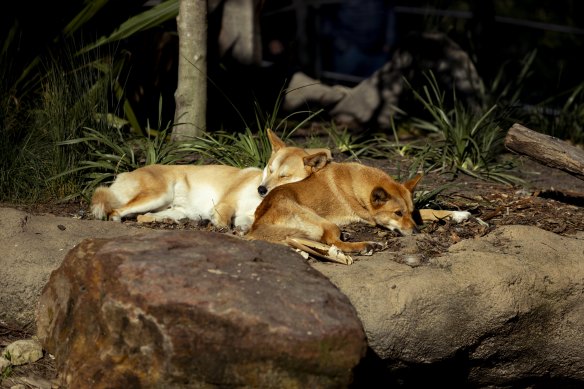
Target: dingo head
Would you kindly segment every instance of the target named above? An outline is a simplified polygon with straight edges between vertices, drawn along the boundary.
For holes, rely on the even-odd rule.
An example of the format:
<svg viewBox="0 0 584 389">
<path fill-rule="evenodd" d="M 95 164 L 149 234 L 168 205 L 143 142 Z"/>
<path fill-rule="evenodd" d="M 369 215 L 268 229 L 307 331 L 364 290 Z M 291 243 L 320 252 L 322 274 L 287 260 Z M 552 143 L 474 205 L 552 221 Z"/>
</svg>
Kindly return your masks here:
<svg viewBox="0 0 584 389">
<path fill-rule="evenodd" d="M 370 192 L 367 206 L 376 224 L 396 232 L 407 235 L 417 232 L 416 224 L 414 217 L 413 191 L 423 175 L 420 174 L 412 179 L 402 184 L 391 180 L 386 180 L 376 181 L 373 188 Z"/>
<path fill-rule="evenodd" d="M 332 156 L 330 150 L 324 148 L 316 149 L 304 149 L 296 147 L 289 147 L 268 128 L 267 133 L 272 149 L 271 157 L 263 172 L 262 182 L 258 188 L 258 192 L 263 198 L 272 188 L 285 184 L 299 181 L 304 179 L 311 175 L 314 171 L 318 170 L 332 160 Z"/>
</svg>

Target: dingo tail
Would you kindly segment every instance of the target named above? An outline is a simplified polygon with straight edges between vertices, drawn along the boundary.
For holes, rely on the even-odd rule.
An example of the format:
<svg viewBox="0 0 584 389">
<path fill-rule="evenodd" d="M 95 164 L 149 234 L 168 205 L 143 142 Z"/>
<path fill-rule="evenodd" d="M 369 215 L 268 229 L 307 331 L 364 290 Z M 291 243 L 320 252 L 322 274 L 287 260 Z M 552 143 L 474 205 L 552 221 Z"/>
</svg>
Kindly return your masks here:
<svg viewBox="0 0 584 389">
<path fill-rule="evenodd" d="M 94 193 L 92 197 L 91 206 L 91 211 L 95 219 L 102 220 L 106 220 L 115 207 L 118 202 L 111 190 L 107 187 L 103 186 L 97 188 Z"/>
</svg>

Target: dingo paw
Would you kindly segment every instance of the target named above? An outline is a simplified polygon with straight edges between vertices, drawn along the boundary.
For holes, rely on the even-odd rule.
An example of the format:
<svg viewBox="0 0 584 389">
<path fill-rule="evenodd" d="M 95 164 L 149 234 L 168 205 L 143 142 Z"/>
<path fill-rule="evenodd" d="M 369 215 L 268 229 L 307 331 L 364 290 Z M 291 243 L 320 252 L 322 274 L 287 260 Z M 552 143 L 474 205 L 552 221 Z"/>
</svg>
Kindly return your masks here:
<svg viewBox="0 0 584 389">
<path fill-rule="evenodd" d="M 386 247 L 386 245 L 382 243 L 376 242 L 367 242 L 367 245 L 364 250 L 362 250 L 359 254 L 369 256 L 373 254 L 375 252 L 384 250 Z"/>
<path fill-rule="evenodd" d="M 251 225 L 239 225 L 234 228 L 234 232 L 239 236 L 243 236 L 247 234 L 249 231 L 251 227 Z"/>
<path fill-rule="evenodd" d="M 452 221 L 454 221 L 455 223 L 459 223 L 468 219 L 471 217 L 471 213 L 467 211 L 452 211 L 452 217 L 451 215 Z"/>
<path fill-rule="evenodd" d="M 156 221 L 156 219 L 154 216 L 147 214 L 143 214 L 145 215 L 138 215 L 137 218 L 137 222 L 140 223 L 151 223 Z"/>
<path fill-rule="evenodd" d="M 353 259 L 338 248 L 336 246 L 332 245 L 329 249 L 327 253 L 329 255 L 325 256 L 332 261 L 348 265 L 350 265 L 353 263 Z"/>
</svg>

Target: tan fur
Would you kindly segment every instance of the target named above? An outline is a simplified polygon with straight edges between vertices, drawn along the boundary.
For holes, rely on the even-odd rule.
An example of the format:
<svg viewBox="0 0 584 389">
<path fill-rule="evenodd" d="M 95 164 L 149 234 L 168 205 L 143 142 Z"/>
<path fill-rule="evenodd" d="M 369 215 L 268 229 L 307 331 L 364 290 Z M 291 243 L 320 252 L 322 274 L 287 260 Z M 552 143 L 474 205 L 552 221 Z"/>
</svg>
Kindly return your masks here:
<svg viewBox="0 0 584 389">
<path fill-rule="evenodd" d="M 167 220 L 177 221 L 186 218 L 194 220 L 207 219 L 220 228 L 233 226 L 245 232 L 252 225 L 255 209 L 262 199 L 258 190 L 261 186 L 263 196 L 276 186 L 303 179 L 312 173 L 313 169 L 303 163 L 303 158 L 313 151 L 287 146 L 268 128 L 268 136 L 273 149 L 270 161 L 264 171 L 257 168 L 241 169 L 224 165 L 149 165 L 130 172 L 121 173 L 110 187 L 98 187 L 94 193 L 91 207 L 94 218 L 101 219 L 119 220 L 130 215 L 137 215 L 138 222 L 149 222 Z M 319 153 L 317 160 L 324 160 L 325 165 L 330 156 L 330 150 L 327 154 Z"/>
<path fill-rule="evenodd" d="M 341 240 L 341 226 L 357 222 L 380 226 L 406 234 L 416 231 L 416 224 L 413 218 L 414 208 L 412 194 L 422 175 L 402 184 L 395 181 L 381 170 L 356 163 L 330 163 L 314 172 L 311 176 L 300 182 L 278 187 L 271 191 L 256 210 L 254 222 L 247 236 L 250 239 L 259 239 L 282 243 L 295 238 L 307 239 L 335 246 L 345 252 L 369 252 L 383 248 L 381 244 L 374 242 L 345 242 Z M 318 154 L 304 158 L 306 163 L 310 163 Z"/>
<path fill-rule="evenodd" d="M 302 180 L 312 174 L 314 170 L 320 168 L 333 159 L 330 150 L 322 148 L 304 149 L 292 147 L 287 147 L 284 142 L 277 137 L 273 132 L 268 131 L 268 137 L 270 141 L 272 149 L 270 160 L 264 170 L 261 184 L 258 188 L 260 195 L 265 196 L 269 190 L 277 186 Z M 306 164 L 304 158 L 309 155 L 316 155 L 316 158 L 312 159 L 310 163 Z"/>
</svg>

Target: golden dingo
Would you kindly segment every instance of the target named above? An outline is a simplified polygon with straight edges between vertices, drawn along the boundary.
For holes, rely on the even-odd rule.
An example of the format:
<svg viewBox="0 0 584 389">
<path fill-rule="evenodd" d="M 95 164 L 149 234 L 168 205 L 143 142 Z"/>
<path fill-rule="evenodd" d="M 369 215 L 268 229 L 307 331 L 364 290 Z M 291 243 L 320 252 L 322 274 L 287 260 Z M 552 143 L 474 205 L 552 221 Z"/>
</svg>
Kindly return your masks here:
<svg viewBox="0 0 584 389">
<path fill-rule="evenodd" d="M 91 209 L 95 219 L 119 220 L 130 215 L 137 215 L 138 222 L 151 222 L 169 219 L 175 221 L 186 218 L 194 220 L 210 220 L 212 224 L 218 227 L 233 227 L 245 233 L 252 224 L 255 210 L 265 195 L 276 186 L 301 180 L 312 174 L 313 170 L 325 165 L 332 157 L 328 149 L 304 149 L 286 146 L 284 142 L 268 129 L 267 134 L 273 150 L 269 162 L 263 171 L 258 168 L 241 169 L 224 165 L 150 165 L 119 174 L 111 186 L 97 188 L 92 198 Z M 302 160 L 311 153 L 318 153 L 318 158 L 311 158 L 307 165 Z"/>
<path fill-rule="evenodd" d="M 247 236 L 250 239 L 259 239 L 288 244 L 306 251 L 306 244 L 321 242 L 344 252 L 357 252 L 367 254 L 384 248 L 380 242 L 350 242 L 342 241 L 340 227 L 351 223 L 360 222 L 375 226 L 380 226 L 406 235 L 416 231 L 416 223 L 413 218 L 414 208 L 412 194 L 421 177 L 421 174 L 402 184 L 395 181 L 388 175 L 379 169 L 356 163 L 331 163 L 324 166 L 319 164 L 314 173 L 302 181 L 274 188 L 264 199 L 256 210 L 255 219 Z M 419 210 L 423 220 L 431 220 L 448 217 L 459 223 L 469 217 L 470 213 L 463 211 L 451 211 Z M 318 153 L 304 158 L 305 163 L 315 165 L 310 159 L 323 159 Z M 322 250 L 322 244 L 317 247 Z"/>
</svg>

